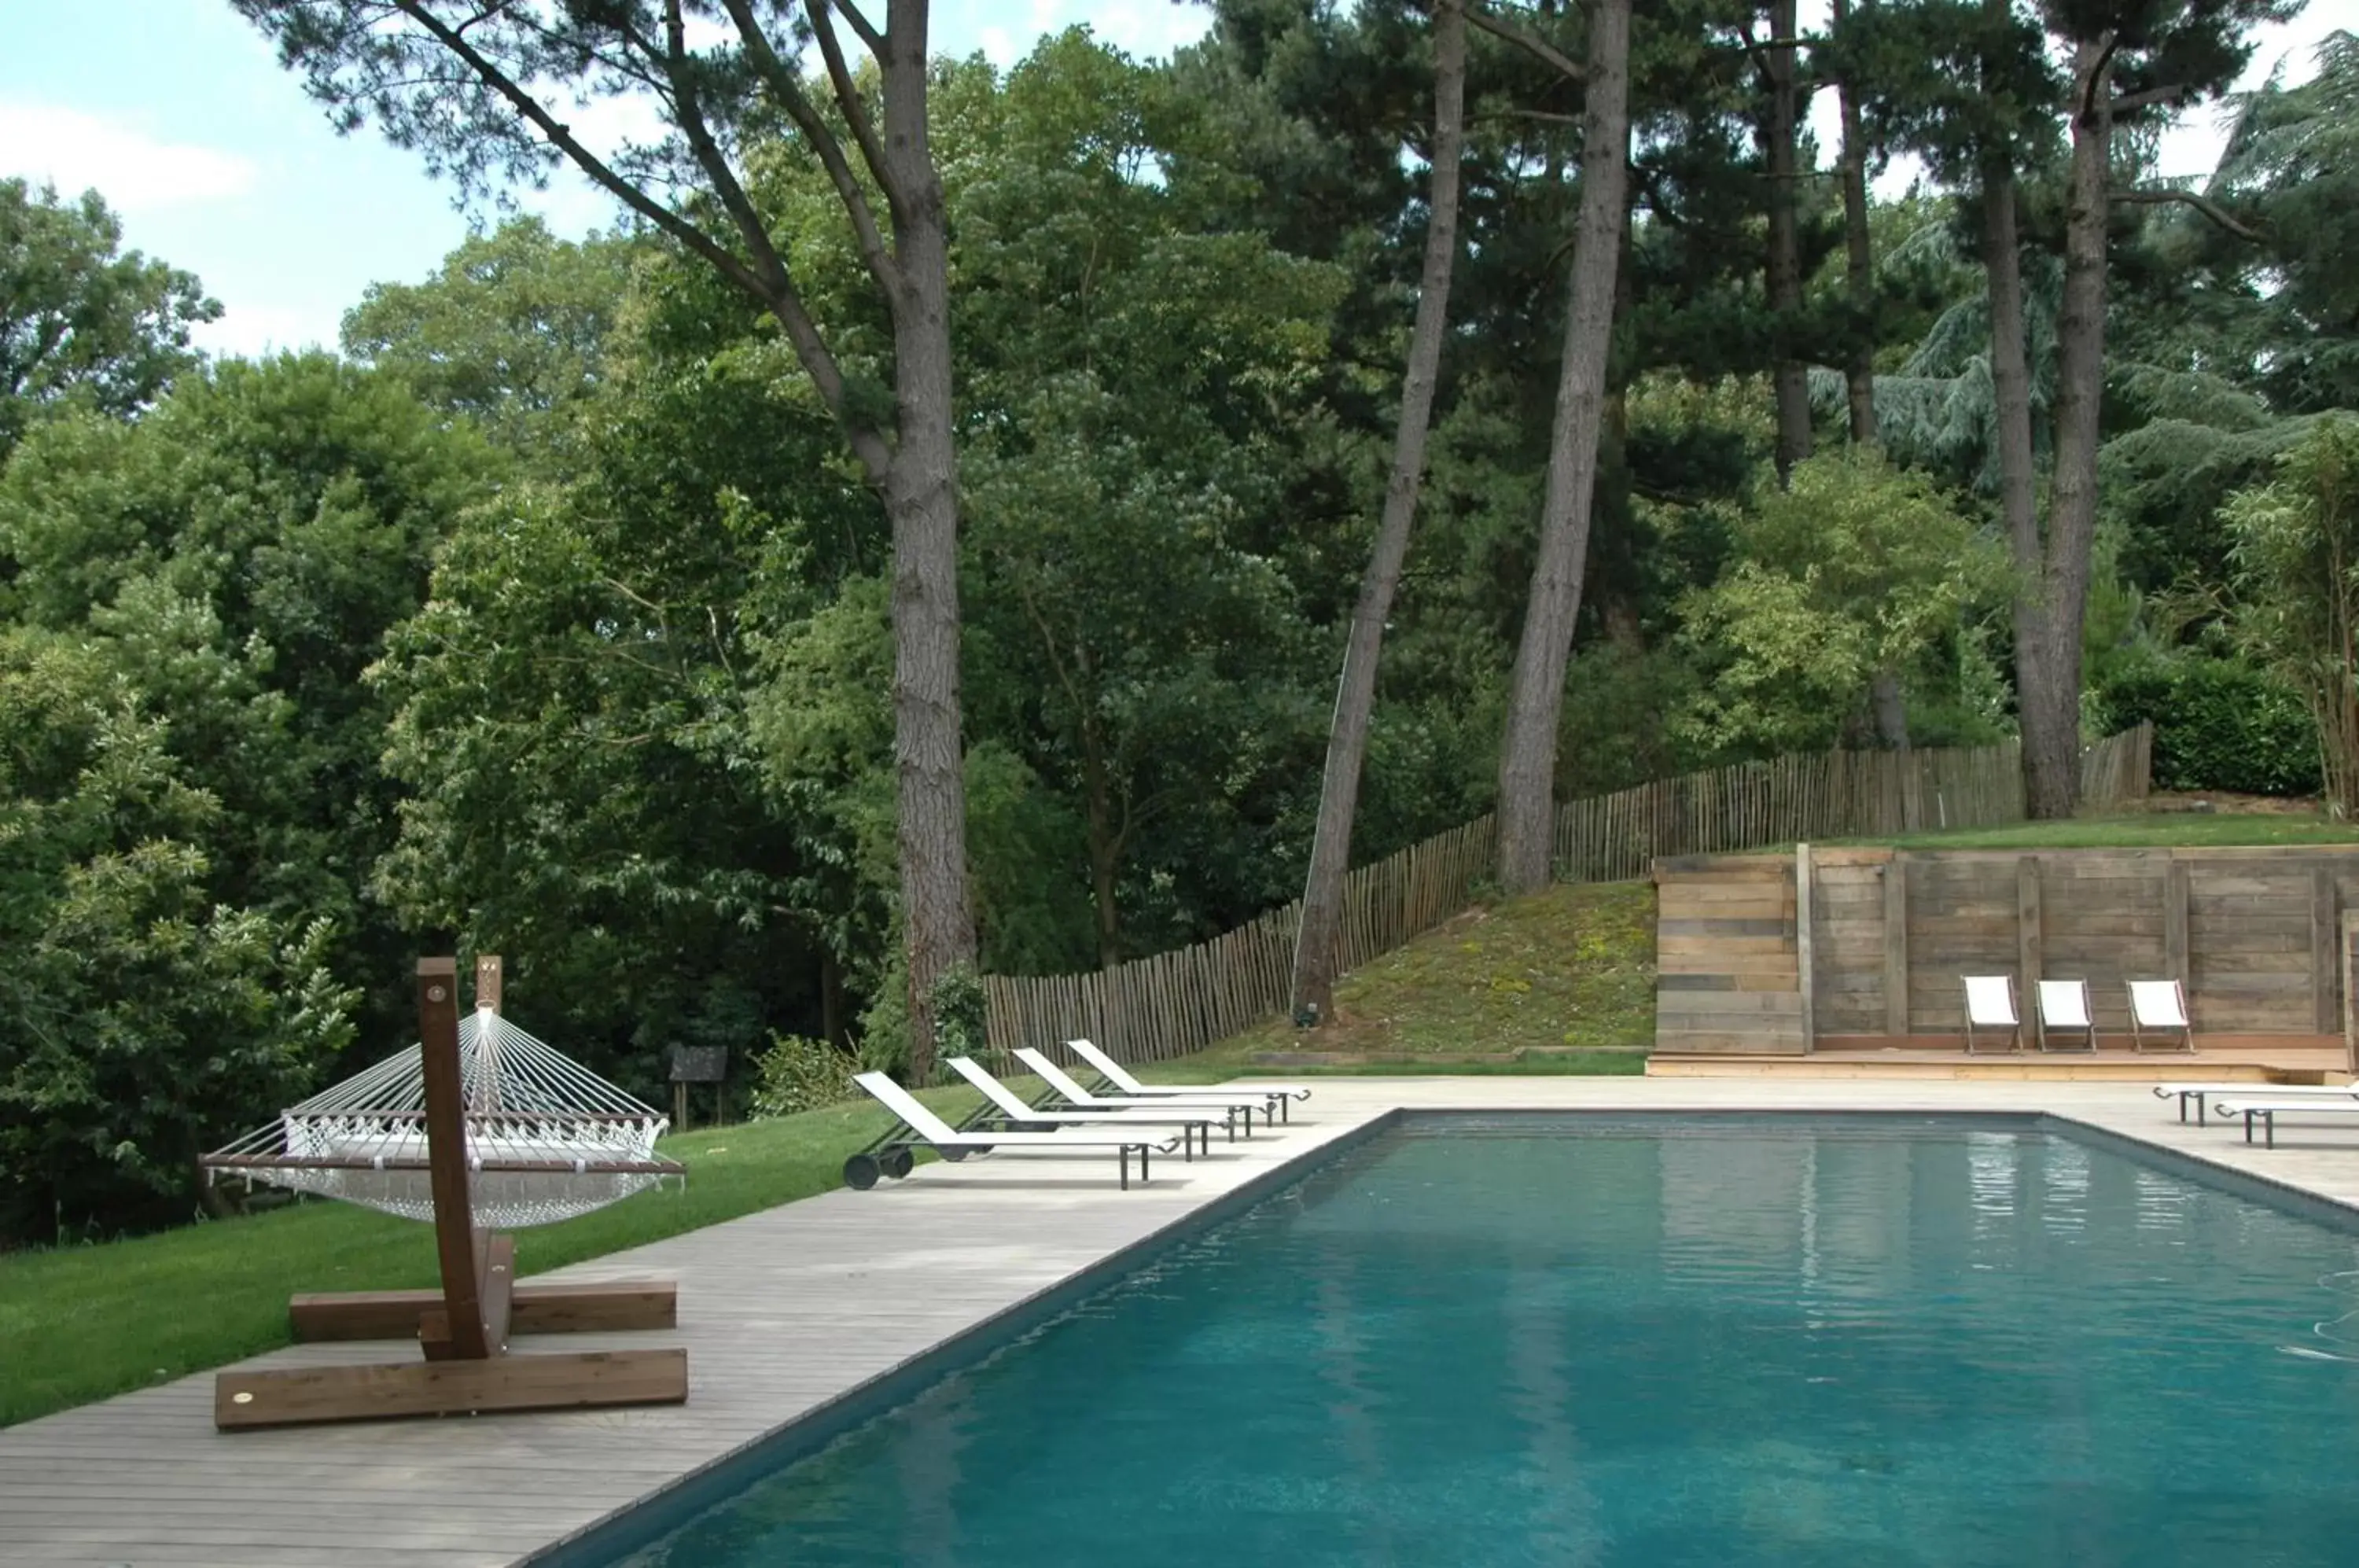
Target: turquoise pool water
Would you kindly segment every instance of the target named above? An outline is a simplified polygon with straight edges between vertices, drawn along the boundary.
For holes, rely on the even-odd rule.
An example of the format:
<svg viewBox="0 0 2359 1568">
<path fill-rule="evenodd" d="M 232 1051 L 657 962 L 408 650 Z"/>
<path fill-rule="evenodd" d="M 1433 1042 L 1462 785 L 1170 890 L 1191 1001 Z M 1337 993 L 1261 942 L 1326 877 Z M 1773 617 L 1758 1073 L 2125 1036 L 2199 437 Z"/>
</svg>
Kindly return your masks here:
<svg viewBox="0 0 2359 1568">
<path fill-rule="evenodd" d="M 2359 1240 L 2320 1223 L 2056 1134 L 1941 1121 L 1498 1120 L 1420 1122 L 1382 1136 L 822 1450 L 777 1470 L 626 1560 L 635 1568 L 1285 1564 L 1837 1566 L 2359 1564 Z"/>
</svg>

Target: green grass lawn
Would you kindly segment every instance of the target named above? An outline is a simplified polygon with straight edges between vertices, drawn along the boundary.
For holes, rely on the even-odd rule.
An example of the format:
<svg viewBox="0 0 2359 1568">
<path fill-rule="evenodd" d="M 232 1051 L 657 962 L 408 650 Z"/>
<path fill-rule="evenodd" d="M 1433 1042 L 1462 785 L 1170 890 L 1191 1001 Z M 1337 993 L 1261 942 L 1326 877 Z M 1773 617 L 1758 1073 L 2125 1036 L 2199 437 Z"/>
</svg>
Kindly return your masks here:
<svg viewBox="0 0 2359 1568">
<path fill-rule="evenodd" d="M 0 1255 L 0 1426 L 217 1366 L 288 1343 L 286 1300 L 298 1291 L 427 1288 L 438 1280 L 430 1227 L 337 1202 L 309 1202 L 268 1213 L 87 1247 Z M 529 1275 L 727 1220 L 837 1186 L 842 1159 L 886 1128 L 888 1115 L 863 1102 L 766 1121 L 698 1131 L 665 1140 L 662 1150 L 690 1165 L 690 1178 L 573 1221 L 517 1232 L 519 1275 Z M 962 1087 L 927 1091 L 923 1097 L 951 1120 L 966 1115 L 978 1097 Z"/>
<path fill-rule="evenodd" d="M 1276 1020 L 1151 1073 L 1168 1081 L 1206 1081 L 1250 1072 L 1294 1078 L 1321 1069 L 1306 1066 L 1255 1067 L 1252 1056 L 1280 1051 L 1341 1052 L 1379 1058 L 1375 1062 L 1337 1064 L 1336 1073 L 1636 1073 L 1653 1037 L 1654 894 L 1648 882 L 1555 887 L 1540 893 L 1476 909 L 1349 975 L 1338 986 L 1336 1018 L 1313 1031 Z M 1530 1052 L 1513 1063 L 1421 1062 L 1419 1057 Z"/>
<path fill-rule="evenodd" d="M 1843 842 L 1930 849 L 2023 849 L 2261 846 L 2359 844 L 2359 824 L 2307 812 L 2151 812 L 2016 824 L 1993 828 Z"/>
</svg>

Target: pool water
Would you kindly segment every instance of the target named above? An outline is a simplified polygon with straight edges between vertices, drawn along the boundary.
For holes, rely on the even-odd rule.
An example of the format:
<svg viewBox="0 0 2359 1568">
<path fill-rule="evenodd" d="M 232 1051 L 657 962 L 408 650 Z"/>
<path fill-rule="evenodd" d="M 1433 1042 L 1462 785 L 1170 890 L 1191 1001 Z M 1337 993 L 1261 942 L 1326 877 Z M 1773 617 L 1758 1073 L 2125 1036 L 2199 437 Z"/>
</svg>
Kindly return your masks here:
<svg viewBox="0 0 2359 1568">
<path fill-rule="evenodd" d="M 2359 1240 L 2321 1223 L 2043 1129 L 1946 1120 L 1502 1118 L 1419 1121 L 1377 1138 L 820 1452 L 783 1467 L 626 1560 L 635 1568 L 1284 1564 L 1928 1565 L 2359 1564 Z"/>
</svg>

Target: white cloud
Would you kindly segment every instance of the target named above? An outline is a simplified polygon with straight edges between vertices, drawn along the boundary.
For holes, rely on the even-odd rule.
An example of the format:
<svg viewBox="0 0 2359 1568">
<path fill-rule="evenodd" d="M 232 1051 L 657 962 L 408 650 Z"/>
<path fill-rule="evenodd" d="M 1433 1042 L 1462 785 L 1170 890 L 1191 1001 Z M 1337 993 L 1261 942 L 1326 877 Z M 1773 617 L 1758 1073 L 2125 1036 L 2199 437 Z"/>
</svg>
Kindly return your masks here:
<svg viewBox="0 0 2359 1568">
<path fill-rule="evenodd" d="M 332 304 L 261 305 L 231 300 L 220 320 L 196 327 L 193 336 L 198 346 L 216 354 L 257 357 L 279 352 L 337 345 L 342 313 Z"/>
<path fill-rule="evenodd" d="M 256 185 L 259 172 L 253 160 L 209 147 L 159 139 L 131 125 L 65 107 L 32 102 L 0 100 L 0 174 L 54 184 L 61 193 L 75 195 L 94 187 L 117 212 L 136 212 L 242 195 Z"/>
</svg>

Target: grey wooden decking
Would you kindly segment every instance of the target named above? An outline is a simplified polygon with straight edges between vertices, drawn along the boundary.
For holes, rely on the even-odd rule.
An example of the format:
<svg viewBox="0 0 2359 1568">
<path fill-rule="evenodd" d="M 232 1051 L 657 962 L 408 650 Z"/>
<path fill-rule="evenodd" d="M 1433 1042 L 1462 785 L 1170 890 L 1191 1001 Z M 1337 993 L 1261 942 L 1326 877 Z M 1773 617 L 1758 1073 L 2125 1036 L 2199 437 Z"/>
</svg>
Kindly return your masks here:
<svg viewBox="0 0 2359 1568">
<path fill-rule="evenodd" d="M 1151 1187 L 1116 1192 L 1110 1157 L 1007 1158 L 925 1168 L 907 1182 L 823 1195 L 569 1269 L 549 1278 L 677 1277 L 681 1326 L 672 1334 L 565 1337 L 567 1347 L 678 1343 L 690 1349 L 691 1393 L 687 1406 L 629 1411 L 508 1416 L 220 1434 L 211 1427 L 211 1374 L 0 1431 L 0 1562 L 12 1567 L 498 1568 L 573 1534 L 864 1382 L 1133 1245 L 1398 1105 L 1437 1108 L 2044 1110 L 2359 1205 L 2359 1125 L 2281 1127 L 2278 1149 L 2246 1151 L 2234 1129 L 2181 1127 L 2143 1085 L 2010 1083 L 1493 1078 L 1331 1081 L 1296 1109 L 1296 1122 L 1189 1164 L 1158 1160 Z M 266 1365 L 414 1356 L 408 1345 L 301 1346 L 258 1358 Z"/>
</svg>

